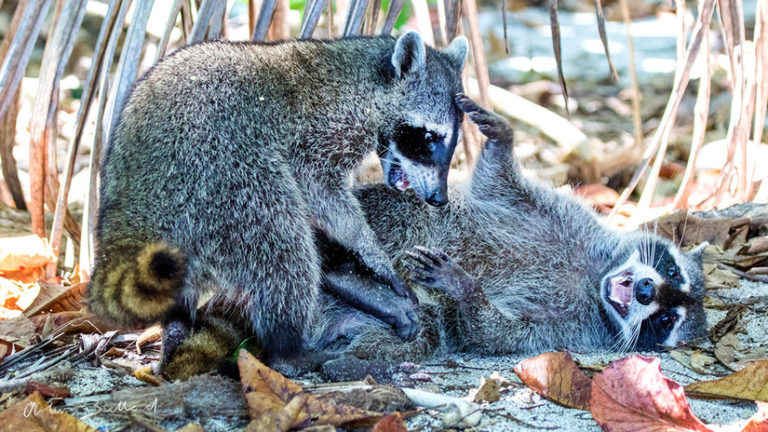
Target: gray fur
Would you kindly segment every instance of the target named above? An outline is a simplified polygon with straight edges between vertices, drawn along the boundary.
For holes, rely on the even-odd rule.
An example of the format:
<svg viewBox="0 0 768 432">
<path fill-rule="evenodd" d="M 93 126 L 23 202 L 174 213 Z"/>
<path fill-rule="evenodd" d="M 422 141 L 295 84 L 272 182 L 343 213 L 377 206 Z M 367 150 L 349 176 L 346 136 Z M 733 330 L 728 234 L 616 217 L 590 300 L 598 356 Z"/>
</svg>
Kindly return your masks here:
<svg viewBox="0 0 768 432">
<path fill-rule="evenodd" d="M 350 173 L 378 143 L 391 141 L 398 127 L 414 113 L 438 124 L 452 123 L 459 113 L 452 97 L 461 90 L 460 74 L 464 59 L 456 58 L 461 49 L 454 46 L 449 55 L 424 46 L 417 34 L 407 34 L 408 43 L 396 52 L 394 37 L 353 38 L 336 41 L 294 41 L 271 44 L 209 42 L 191 46 L 165 58 L 137 83 L 116 125 L 101 174 L 101 205 L 97 236 L 99 248 L 90 292 L 94 310 L 127 325 L 158 320 L 189 322 L 201 293 L 211 289 L 219 300 L 244 313 L 267 353 L 283 355 L 296 351 L 315 308 L 322 272 L 314 243 L 314 227 L 359 256 L 377 280 L 405 295 L 409 289 L 392 267 L 348 186 Z M 105 294 L 105 287 L 124 276 L 109 276 L 128 267 L 143 247 L 151 241 L 171 245 L 183 253 L 186 275 L 181 282 L 173 309 L 155 316 L 138 316 L 124 306 L 127 294 L 123 285 Z M 413 57 L 405 48 L 416 50 L 419 72 L 395 74 L 393 66 Z"/>
<path fill-rule="evenodd" d="M 668 241 L 650 233 L 621 233 L 606 227 L 582 201 L 540 182 L 522 176 L 512 153 L 512 129 L 498 116 L 485 112 L 468 100 L 460 103 L 489 138 L 470 181 L 451 187 L 449 205 L 439 208 L 429 207 L 412 195 L 398 194 L 380 185 L 361 187 L 356 193 L 369 223 L 398 270 L 412 269 L 412 280 L 434 289 L 418 289 L 422 333 L 412 343 L 403 343 L 373 319 L 328 299 L 317 334 L 317 344 L 368 358 L 415 361 L 448 351 L 465 350 L 484 354 L 533 353 L 562 349 L 585 350 L 658 349 L 661 340 L 645 333 L 624 338 L 615 318 L 606 311 L 601 285 L 606 275 L 623 268 L 630 256 L 638 250 L 652 268 L 664 253 L 675 250 L 694 303 L 684 307 L 687 313 L 678 330 L 680 340 L 689 341 L 706 333 L 702 303 L 703 283 L 698 253 L 684 254 Z M 401 301 L 390 295 L 391 302 Z"/>
</svg>

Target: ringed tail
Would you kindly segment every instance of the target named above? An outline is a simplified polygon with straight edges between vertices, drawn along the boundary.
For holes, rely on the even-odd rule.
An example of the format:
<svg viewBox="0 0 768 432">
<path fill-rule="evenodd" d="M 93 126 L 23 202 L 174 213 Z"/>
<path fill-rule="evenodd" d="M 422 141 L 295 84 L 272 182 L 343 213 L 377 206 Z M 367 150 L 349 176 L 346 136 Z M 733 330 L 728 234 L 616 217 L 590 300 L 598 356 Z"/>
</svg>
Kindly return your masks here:
<svg viewBox="0 0 768 432">
<path fill-rule="evenodd" d="M 137 247 L 115 244 L 99 256 L 89 286 L 91 308 L 96 314 L 123 326 L 144 325 L 160 320 L 175 303 L 186 272 L 186 257 L 179 249 L 164 243 L 152 243 Z"/>
</svg>

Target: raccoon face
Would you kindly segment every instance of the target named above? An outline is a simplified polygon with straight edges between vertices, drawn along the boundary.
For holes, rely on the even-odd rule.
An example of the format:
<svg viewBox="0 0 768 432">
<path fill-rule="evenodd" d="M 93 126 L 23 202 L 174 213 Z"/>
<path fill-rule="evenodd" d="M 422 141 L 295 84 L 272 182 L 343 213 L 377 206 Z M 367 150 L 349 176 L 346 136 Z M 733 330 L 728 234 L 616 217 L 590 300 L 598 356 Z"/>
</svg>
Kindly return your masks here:
<svg viewBox="0 0 768 432">
<path fill-rule="evenodd" d="M 609 319 L 618 330 L 620 339 L 616 345 L 620 351 L 631 349 L 646 350 L 659 350 L 666 347 L 674 347 L 679 342 L 702 336 L 706 332 L 702 300 L 703 296 L 703 277 L 701 272 L 700 253 L 704 246 L 685 254 L 667 241 L 653 238 L 642 241 L 640 245 L 632 250 L 628 258 L 608 271 L 601 281 L 601 301 Z"/>
<path fill-rule="evenodd" d="M 392 58 L 395 84 L 393 105 L 388 109 L 393 119 L 380 130 L 377 149 L 387 186 L 399 190 L 413 189 L 417 195 L 433 206 L 441 206 L 447 203 L 447 179 L 452 157 L 459 138 L 463 114 L 454 101 L 455 96 L 462 92 L 461 74 L 467 51 L 467 39 L 462 37 L 457 38 L 442 52 L 426 47 L 417 33 L 411 32 L 399 37 Z"/>
</svg>

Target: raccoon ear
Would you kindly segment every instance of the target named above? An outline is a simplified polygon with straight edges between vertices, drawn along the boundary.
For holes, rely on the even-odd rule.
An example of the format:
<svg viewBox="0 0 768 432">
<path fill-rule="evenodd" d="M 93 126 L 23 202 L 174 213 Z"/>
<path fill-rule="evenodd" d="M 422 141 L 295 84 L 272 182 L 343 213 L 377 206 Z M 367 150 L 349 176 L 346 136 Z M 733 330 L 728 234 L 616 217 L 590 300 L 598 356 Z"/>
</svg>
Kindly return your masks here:
<svg viewBox="0 0 768 432">
<path fill-rule="evenodd" d="M 692 258 L 696 260 L 701 260 L 702 256 L 703 253 L 707 246 L 709 246 L 709 242 L 705 241 L 704 242 L 698 245 L 694 248 L 687 252 L 687 255 Z"/>
<path fill-rule="evenodd" d="M 451 60 L 451 62 L 457 70 L 461 71 L 463 68 L 467 57 L 468 49 L 468 41 L 466 37 L 462 35 L 460 35 L 453 40 L 443 51 Z"/>
<path fill-rule="evenodd" d="M 391 60 L 395 70 L 396 77 L 401 78 L 407 75 L 414 74 L 420 74 L 424 72 L 426 68 L 426 51 L 425 46 L 419 34 L 414 31 L 409 31 L 401 36 L 397 39 L 393 55 Z"/>
</svg>

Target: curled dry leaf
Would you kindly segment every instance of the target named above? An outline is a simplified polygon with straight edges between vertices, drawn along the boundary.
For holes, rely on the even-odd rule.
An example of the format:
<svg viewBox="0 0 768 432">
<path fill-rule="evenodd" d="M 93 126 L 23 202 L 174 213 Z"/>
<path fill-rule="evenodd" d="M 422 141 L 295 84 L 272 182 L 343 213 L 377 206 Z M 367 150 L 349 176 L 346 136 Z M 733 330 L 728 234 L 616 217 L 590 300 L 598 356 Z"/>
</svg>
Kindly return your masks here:
<svg viewBox="0 0 768 432">
<path fill-rule="evenodd" d="M 318 399 L 314 396 L 304 392 L 302 387 L 266 366 L 245 350 L 241 350 L 238 359 L 238 366 L 240 371 L 242 388 L 247 402 L 250 416 L 252 420 L 266 421 L 264 416 L 271 416 L 275 421 L 287 415 L 283 408 L 297 396 L 306 395 L 306 401 L 301 404 L 302 408 L 293 418 L 291 428 L 310 425 L 336 425 L 371 426 L 383 416 L 381 414 L 344 405 L 336 406 Z"/>
<path fill-rule="evenodd" d="M 692 395 L 709 397 L 730 398 L 749 400 L 753 400 L 768 401 L 768 360 L 761 360 L 749 364 L 742 370 L 716 380 L 709 381 L 697 382 L 687 385 L 685 388 L 686 393 Z"/>
<path fill-rule="evenodd" d="M 160 386 L 165 382 L 162 377 L 153 374 L 151 367 L 146 367 L 132 371 L 134 376 L 134 377 L 140 381 L 150 384 L 154 386 Z"/>
<path fill-rule="evenodd" d="M 660 359 L 635 355 L 613 362 L 606 370 L 595 375 L 592 382 L 591 412 L 595 420 L 607 431 L 625 431 L 632 430 L 655 431 L 687 430 L 692 431 L 712 431 L 694 415 L 687 401 L 682 386 L 662 375 L 660 369 Z"/>
<path fill-rule="evenodd" d="M 546 353 L 523 361 L 514 368 L 514 372 L 520 377 L 527 386 L 548 399 L 567 407 L 589 410 L 590 396 L 592 392 L 590 379 L 581 371 L 568 352 L 558 352 L 556 353 Z"/>
<path fill-rule="evenodd" d="M 162 337 L 162 326 L 158 325 L 154 325 L 144 330 L 141 335 L 137 338 L 136 343 L 136 350 L 138 354 L 141 354 L 141 347 L 145 344 L 154 342 L 160 340 Z"/>
<path fill-rule="evenodd" d="M 71 415 L 55 409 L 50 406 L 38 393 L 33 393 L 29 397 L 13 406 L 0 413 L 0 423 L 5 431 L 44 432 L 70 431 L 85 432 L 95 432 L 97 431 Z"/>
</svg>

